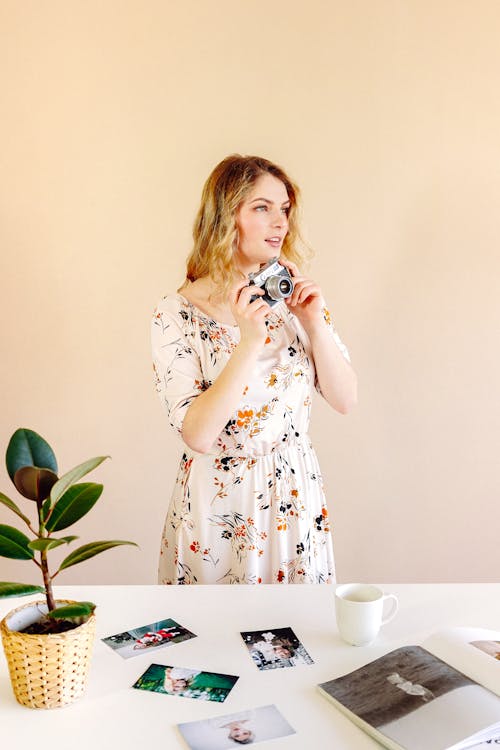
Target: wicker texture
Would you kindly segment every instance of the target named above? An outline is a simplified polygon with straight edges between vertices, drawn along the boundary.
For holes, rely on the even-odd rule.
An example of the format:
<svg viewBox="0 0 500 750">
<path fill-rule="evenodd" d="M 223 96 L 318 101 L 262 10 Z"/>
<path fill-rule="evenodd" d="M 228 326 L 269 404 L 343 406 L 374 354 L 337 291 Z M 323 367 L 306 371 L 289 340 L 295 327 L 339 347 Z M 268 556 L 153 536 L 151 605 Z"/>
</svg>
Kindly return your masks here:
<svg viewBox="0 0 500 750">
<path fill-rule="evenodd" d="M 39 635 L 22 633 L 10 630 L 7 623 L 13 614 L 34 604 L 31 603 L 10 612 L 0 623 L 0 630 L 7 659 L 13 690 L 18 703 L 31 708 L 55 708 L 71 703 L 84 693 L 89 670 L 95 634 L 95 615 L 91 615 L 89 619 L 78 627 L 60 634 Z"/>
</svg>

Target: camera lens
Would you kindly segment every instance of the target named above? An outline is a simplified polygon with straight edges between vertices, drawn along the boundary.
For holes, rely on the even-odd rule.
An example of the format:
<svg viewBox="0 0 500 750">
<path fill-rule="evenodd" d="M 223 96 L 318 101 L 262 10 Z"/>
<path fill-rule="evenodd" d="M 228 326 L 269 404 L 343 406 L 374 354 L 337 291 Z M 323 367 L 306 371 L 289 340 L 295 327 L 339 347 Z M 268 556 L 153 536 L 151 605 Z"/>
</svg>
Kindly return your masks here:
<svg viewBox="0 0 500 750">
<path fill-rule="evenodd" d="M 289 279 L 281 279 L 281 280 L 279 284 L 279 288 L 280 292 L 284 298 L 285 297 L 290 296 L 293 290 L 292 284 Z"/>
<path fill-rule="evenodd" d="M 279 300 L 290 296 L 293 291 L 293 282 L 289 278 L 281 276 L 270 276 L 265 285 L 266 291 L 269 297 L 274 300 Z"/>
</svg>

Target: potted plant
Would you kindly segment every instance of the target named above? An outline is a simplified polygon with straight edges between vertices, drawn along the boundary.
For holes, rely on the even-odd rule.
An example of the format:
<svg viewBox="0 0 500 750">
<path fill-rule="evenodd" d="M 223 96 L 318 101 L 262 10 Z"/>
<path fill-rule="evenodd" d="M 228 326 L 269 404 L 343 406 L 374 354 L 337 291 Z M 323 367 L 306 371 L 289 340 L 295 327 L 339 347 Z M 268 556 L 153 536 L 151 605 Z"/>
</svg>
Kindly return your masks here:
<svg viewBox="0 0 500 750">
<path fill-rule="evenodd" d="M 43 578 L 43 586 L 24 583 L 0 582 L 0 598 L 25 596 L 40 592 L 45 594 L 45 602 L 35 602 L 13 610 L 0 622 L 0 629 L 14 693 L 19 703 L 34 708 L 51 708 L 70 703 L 82 694 L 85 688 L 95 632 L 95 605 L 90 602 L 55 601 L 52 584 L 60 572 L 111 548 L 133 542 L 118 540 L 92 542 L 76 548 L 62 560 L 55 571 L 49 570 L 48 553 L 52 550 L 75 541 L 78 536 L 60 536 L 60 532 L 71 526 L 90 511 L 102 493 L 103 484 L 78 481 L 108 458 L 101 456 L 87 460 L 59 477 L 56 458 L 50 445 L 35 431 L 20 428 L 11 436 L 6 454 L 7 471 L 19 493 L 36 504 L 36 522 L 24 513 L 13 500 L 0 492 L 0 502 L 21 519 L 31 534 L 31 538 L 13 526 L 0 524 L 0 556 L 33 562 Z"/>
</svg>

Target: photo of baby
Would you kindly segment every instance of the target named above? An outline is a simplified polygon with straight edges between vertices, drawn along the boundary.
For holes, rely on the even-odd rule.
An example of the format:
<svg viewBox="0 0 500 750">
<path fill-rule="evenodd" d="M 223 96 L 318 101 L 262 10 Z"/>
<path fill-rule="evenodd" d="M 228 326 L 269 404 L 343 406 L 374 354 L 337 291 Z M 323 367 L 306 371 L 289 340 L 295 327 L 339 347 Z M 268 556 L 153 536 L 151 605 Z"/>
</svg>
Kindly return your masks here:
<svg viewBox="0 0 500 750">
<path fill-rule="evenodd" d="M 274 705 L 268 705 L 240 712 L 204 720 L 184 723 L 178 725 L 179 730 L 191 750 L 228 750 L 237 746 L 255 744 L 262 741 L 283 737 L 294 734 L 294 730 Z"/>
<path fill-rule="evenodd" d="M 196 635 L 170 618 L 156 622 L 104 638 L 101 640 L 123 658 L 130 658 L 150 650 L 178 643 L 196 637 Z"/>
<path fill-rule="evenodd" d="M 235 676 L 206 672 L 188 668 L 151 664 L 148 668 L 134 684 L 133 688 L 170 695 L 217 702 L 224 702 L 230 692 L 239 678 Z"/>
<path fill-rule="evenodd" d="M 291 628 L 276 628 L 272 630 L 242 632 L 241 635 L 255 664 L 260 670 L 277 669 L 306 664 L 310 665 L 314 663 L 310 656 Z"/>
</svg>

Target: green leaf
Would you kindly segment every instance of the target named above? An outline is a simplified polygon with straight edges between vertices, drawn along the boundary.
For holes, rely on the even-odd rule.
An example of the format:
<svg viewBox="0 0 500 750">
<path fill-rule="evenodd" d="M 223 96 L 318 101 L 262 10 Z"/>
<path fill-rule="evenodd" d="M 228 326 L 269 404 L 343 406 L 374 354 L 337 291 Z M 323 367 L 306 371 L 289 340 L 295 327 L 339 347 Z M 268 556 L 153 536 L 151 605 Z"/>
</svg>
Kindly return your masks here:
<svg viewBox="0 0 500 750">
<path fill-rule="evenodd" d="M 114 540 L 112 541 L 102 541 L 90 543 L 82 546 L 75 550 L 63 560 L 58 569 L 62 570 L 74 565 L 78 564 L 108 549 L 121 545 L 129 545 L 138 546 L 134 543 L 129 541 Z"/>
<path fill-rule="evenodd" d="M 67 543 L 63 540 L 47 538 L 41 538 L 31 541 L 28 545 L 29 549 L 36 551 L 46 551 Z"/>
<path fill-rule="evenodd" d="M 18 491 L 25 497 L 34 501 L 45 500 L 49 495 L 52 487 L 58 480 L 57 474 L 47 469 L 29 466 L 25 466 L 18 469 L 15 474 L 13 481 Z"/>
<path fill-rule="evenodd" d="M 57 474 L 57 462 L 51 447 L 40 435 L 33 431 L 25 428 L 19 428 L 12 436 L 7 447 L 6 458 L 6 466 L 10 477 L 14 482 L 14 475 L 19 468 L 26 466 L 35 466 L 48 469 Z"/>
<path fill-rule="evenodd" d="M 73 524 L 90 511 L 100 496 L 103 490 L 103 484 L 85 483 L 80 483 L 72 486 L 64 493 L 54 506 L 51 514 L 46 524 L 46 528 L 49 532 L 62 530 Z"/>
<path fill-rule="evenodd" d="M 45 593 L 44 587 L 20 583 L 0 582 L 0 598 L 18 597 L 25 596 L 36 593 Z"/>
<path fill-rule="evenodd" d="M 68 619 L 80 617 L 86 617 L 92 614 L 97 606 L 91 602 L 76 602 L 65 606 L 56 608 L 55 610 L 48 612 L 47 616 L 54 619 Z"/>
<path fill-rule="evenodd" d="M 68 544 L 75 540 L 79 538 L 78 536 L 67 536 L 59 538 L 62 539 L 60 540 Z"/>
<path fill-rule="evenodd" d="M 30 539 L 13 527 L 6 525 L 0 525 L 0 556 L 15 559 L 22 559 L 26 560 L 34 558 L 34 552 L 28 547 Z"/>
<path fill-rule="evenodd" d="M 20 509 L 16 504 L 16 503 L 9 498 L 7 496 L 0 492 L 0 502 L 9 508 L 25 522 L 29 525 L 30 523 L 30 519 L 22 513 Z"/>
<path fill-rule="evenodd" d="M 72 485 L 103 462 L 109 456 L 101 456 L 90 459 L 75 467 L 60 478 L 52 488 L 50 496 L 52 504 L 56 503 L 71 485 Z"/>
<path fill-rule="evenodd" d="M 44 502 L 41 509 L 41 517 L 42 523 L 45 523 L 47 519 L 50 515 L 51 509 L 51 504 L 50 495 Z"/>
</svg>

